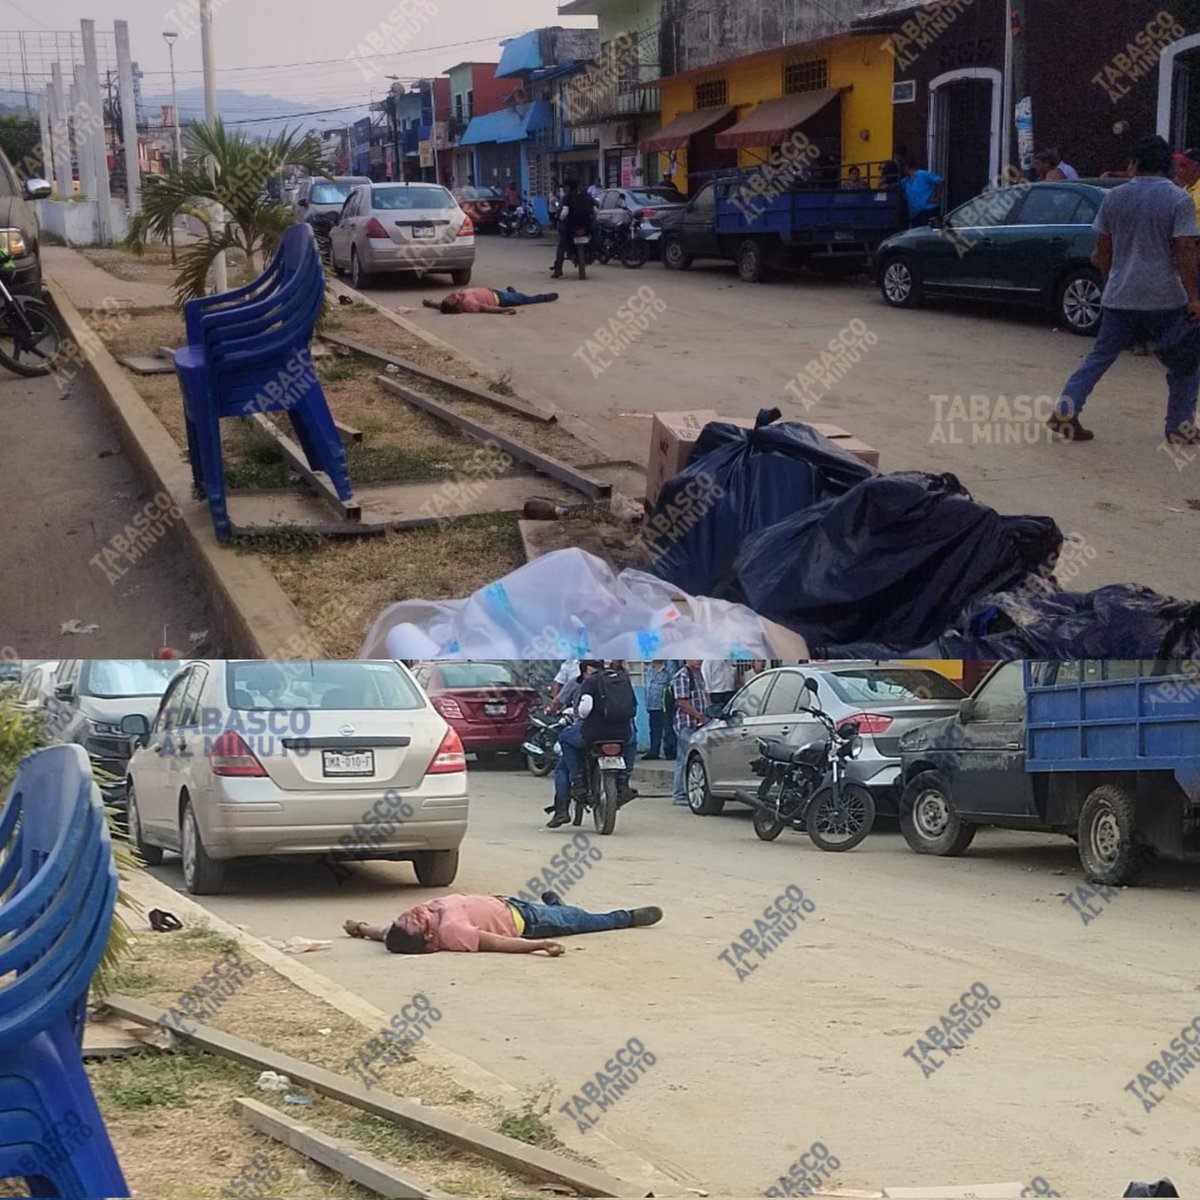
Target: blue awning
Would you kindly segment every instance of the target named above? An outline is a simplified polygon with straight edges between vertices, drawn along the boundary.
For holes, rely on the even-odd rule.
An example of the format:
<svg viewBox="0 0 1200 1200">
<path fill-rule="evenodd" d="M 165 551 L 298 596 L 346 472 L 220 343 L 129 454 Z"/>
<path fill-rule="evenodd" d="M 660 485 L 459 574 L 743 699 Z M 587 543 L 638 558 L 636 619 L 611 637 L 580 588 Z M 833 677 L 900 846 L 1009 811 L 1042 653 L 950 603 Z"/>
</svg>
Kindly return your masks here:
<svg viewBox="0 0 1200 1200">
<path fill-rule="evenodd" d="M 498 79 L 520 75 L 526 72 L 537 70 L 545 65 L 541 58 L 539 31 L 533 31 L 524 35 L 509 39 L 502 43 L 503 49 L 495 75 Z"/>
<path fill-rule="evenodd" d="M 552 124 L 552 113 L 548 102 L 539 101 L 513 109 L 508 109 L 472 117 L 459 143 L 461 147 L 491 143 L 511 143 L 526 140 L 531 134 L 550 128 Z"/>
</svg>

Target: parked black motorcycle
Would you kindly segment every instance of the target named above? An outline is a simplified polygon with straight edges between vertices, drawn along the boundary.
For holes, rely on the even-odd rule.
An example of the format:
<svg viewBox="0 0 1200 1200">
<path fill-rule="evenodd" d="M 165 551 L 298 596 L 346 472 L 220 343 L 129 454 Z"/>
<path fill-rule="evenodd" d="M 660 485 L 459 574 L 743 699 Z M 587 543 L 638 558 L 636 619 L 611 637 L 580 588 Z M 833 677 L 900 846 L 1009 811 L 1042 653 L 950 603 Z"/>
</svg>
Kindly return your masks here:
<svg viewBox="0 0 1200 1200">
<path fill-rule="evenodd" d="M 530 726 L 522 746 L 530 773 L 537 777 L 544 777 L 553 771 L 559 758 L 558 739 L 560 733 L 570 722 L 571 718 L 565 713 L 549 714 L 545 712 L 531 712 L 530 717 Z"/>
<path fill-rule="evenodd" d="M 534 239 L 543 237 L 543 227 L 534 214 L 533 205 L 526 196 L 517 207 L 507 210 L 501 215 L 498 224 L 498 232 L 505 237 L 519 236 Z"/>
<path fill-rule="evenodd" d="M 40 299 L 12 293 L 6 283 L 15 275 L 15 264 L 6 252 L 0 251 L 0 364 L 22 377 L 36 377 L 51 374 L 59 365 L 63 344 L 62 334 L 48 305 Z"/>
<path fill-rule="evenodd" d="M 649 244 L 644 235 L 644 221 L 640 216 L 633 214 L 628 221 L 623 221 L 616 226 L 605 231 L 598 254 L 599 261 L 604 265 L 618 258 L 627 269 L 638 269 L 645 265 L 650 256 Z"/>
<path fill-rule="evenodd" d="M 875 816 L 875 803 L 867 787 L 844 779 L 847 764 L 862 752 L 862 738 L 854 721 L 836 725 L 828 715 L 815 706 L 807 711 L 826 728 L 826 736 L 798 747 L 779 739 L 759 739 L 760 756 L 751 766 L 764 779 L 756 795 L 739 790 L 736 797 L 754 809 L 753 822 L 756 835 L 763 841 L 774 841 L 786 827 L 807 832 L 814 844 L 824 851 L 839 852 L 855 848 L 871 833 Z M 816 700 L 819 684 L 810 678 L 804 684 Z"/>
</svg>

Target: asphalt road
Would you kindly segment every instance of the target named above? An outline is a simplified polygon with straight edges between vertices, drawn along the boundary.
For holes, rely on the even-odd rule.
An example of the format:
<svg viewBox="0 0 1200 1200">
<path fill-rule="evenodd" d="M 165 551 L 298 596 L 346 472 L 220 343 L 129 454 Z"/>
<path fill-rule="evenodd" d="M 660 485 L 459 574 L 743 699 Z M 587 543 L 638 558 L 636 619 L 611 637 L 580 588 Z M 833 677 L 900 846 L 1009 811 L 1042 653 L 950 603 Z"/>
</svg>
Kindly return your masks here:
<svg viewBox="0 0 1200 1200">
<path fill-rule="evenodd" d="M 450 291 L 448 277 L 400 287 L 386 281 L 371 294 L 391 306 L 416 305 L 415 319 L 503 374 L 508 371 L 517 390 L 541 395 L 589 422 L 599 442 L 616 458 L 646 458 L 652 411 L 709 409 L 749 417 L 763 407 L 779 406 L 788 418 L 840 425 L 883 451 L 883 469 L 954 473 L 980 499 L 1007 513 L 1048 514 L 1092 548 L 1072 584 L 1083 591 L 1118 582 L 1138 582 L 1184 598 L 1200 597 L 1200 556 L 1180 553 L 1200 529 L 1200 450 L 1173 458 L 1162 444 L 1166 397 L 1165 380 L 1156 360 L 1126 356 L 1101 383 L 1086 413 L 1098 437 L 1087 445 L 1051 444 L 1037 413 L 1049 406 L 1091 342 L 1055 329 L 1043 314 L 943 303 L 916 311 L 890 310 L 866 280 L 843 282 L 806 278 L 760 285 L 742 284 L 731 264 L 701 264 L 688 274 L 668 272 L 655 262 L 638 271 L 596 266 L 583 284 L 570 272 L 557 284 L 549 279 L 553 240 L 515 242 L 489 236 L 479 238 L 475 283 L 530 292 L 560 291 L 559 304 L 525 310 L 517 318 L 445 316 L 420 307 L 420 300 Z M 852 329 L 872 341 L 840 378 L 810 379 L 807 390 L 796 379 L 840 333 Z M 627 309 L 637 290 L 661 303 L 644 323 Z M 619 353 L 604 350 L 602 342 L 624 332 L 632 338 Z"/>
<path fill-rule="evenodd" d="M 0 541 L 7 585 L 0 589 L 0 643 L 25 658 L 111 657 L 153 657 L 164 645 L 186 652 L 222 653 L 210 636 L 203 643 L 191 637 L 209 630 L 208 607 L 199 577 L 181 547 L 167 500 L 158 504 L 123 449 L 114 428 L 85 377 L 22 379 L 0 372 Z M 73 621 L 76 628 L 91 632 L 65 633 L 62 628 Z"/>
<path fill-rule="evenodd" d="M 568 901 L 596 909 L 658 902 L 668 914 L 660 927 L 573 938 L 564 957 L 444 954 L 424 959 L 397 958 L 339 934 L 344 917 L 385 918 L 431 896 L 401 863 L 364 866 L 342 888 L 320 867 L 281 865 L 232 871 L 228 894 L 205 901 L 211 911 L 262 936 L 335 938 L 334 946 L 303 961 L 390 1012 L 420 989 L 444 1012 L 435 1039 L 529 1092 L 550 1083 L 555 1106 L 567 1104 L 628 1039 L 638 1038 L 657 1059 L 597 1121 L 606 1135 L 681 1178 L 716 1193 L 759 1194 L 818 1140 L 840 1163 L 832 1182 L 850 1188 L 1044 1180 L 1062 1196 L 1116 1197 L 1130 1180 L 1171 1176 L 1184 1196 L 1200 1187 L 1200 1156 L 1193 1136 L 1200 1109 L 1200 1073 L 1181 1076 L 1172 1091 L 1157 1084 L 1149 1110 L 1126 1086 L 1200 1011 L 1195 923 L 1197 867 L 1164 864 L 1141 886 L 1072 907 L 1067 898 L 1080 880 L 1073 844 L 1064 838 L 985 831 L 961 860 L 913 856 L 897 833 L 879 832 L 849 855 L 826 855 L 792 833 L 771 844 L 758 843 L 744 813 L 701 820 L 661 799 L 643 799 L 624 811 L 614 837 L 589 841 L 601 854 L 567 893 Z M 514 772 L 473 769 L 471 825 L 455 890 L 510 894 L 527 887 L 576 832 L 541 829 L 547 784 Z M 730 946 L 790 884 L 813 908 L 787 937 L 763 957 L 735 953 Z M 957 1050 L 927 1051 L 917 1045 L 923 1031 L 975 1007 L 979 1025 Z M 170 859 L 154 874 L 179 887 L 178 864 Z M 729 960 L 754 967 L 741 980 Z"/>
</svg>

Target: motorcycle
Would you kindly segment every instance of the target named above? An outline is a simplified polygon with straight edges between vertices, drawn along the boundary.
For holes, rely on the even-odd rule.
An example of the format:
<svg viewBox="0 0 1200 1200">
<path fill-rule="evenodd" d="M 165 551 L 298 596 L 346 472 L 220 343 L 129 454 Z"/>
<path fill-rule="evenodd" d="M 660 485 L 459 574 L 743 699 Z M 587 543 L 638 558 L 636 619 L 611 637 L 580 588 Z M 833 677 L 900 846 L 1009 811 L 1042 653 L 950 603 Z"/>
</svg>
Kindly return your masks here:
<svg viewBox="0 0 1200 1200">
<path fill-rule="evenodd" d="M 620 778 L 626 769 L 623 746 L 616 742 L 604 742 L 587 747 L 585 762 L 585 790 L 574 798 L 574 826 L 581 826 L 585 811 L 591 809 L 595 830 L 602 835 L 609 835 L 614 832 L 618 807 L 618 795 Z"/>
<path fill-rule="evenodd" d="M 848 763 L 862 753 L 862 738 L 854 721 L 838 725 L 818 707 L 807 711 L 825 727 L 826 735 L 799 747 L 779 739 L 758 739 L 760 754 L 751 767 L 763 780 L 756 795 L 740 790 L 735 793 L 738 799 L 752 808 L 755 834 L 763 841 L 774 841 L 786 827 L 806 832 L 815 845 L 823 851 L 840 852 L 856 848 L 871 832 L 875 817 L 875 803 L 868 788 L 844 778 Z M 819 685 L 811 678 L 804 685 L 816 697 Z"/>
<path fill-rule="evenodd" d="M 530 716 L 530 726 L 521 748 L 525 754 L 528 770 L 536 777 L 544 777 L 553 771 L 560 756 L 558 745 L 559 734 L 570 722 L 571 718 L 565 713 L 549 714 L 542 712 L 532 712 Z"/>
<path fill-rule="evenodd" d="M 543 227 L 534 214 L 531 202 L 526 198 L 514 208 L 506 210 L 499 220 L 498 229 L 502 236 L 507 237 L 520 236 L 533 239 L 542 237 L 544 233 Z"/>
<path fill-rule="evenodd" d="M 588 229 L 576 229 L 572 231 L 573 255 L 580 280 L 586 280 L 586 267 L 596 259 L 593 232 Z"/>
<path fill-rule="evenodd" d="M 629 221 L 624 222 L 605 232 L 598 256 L 600 262 L 605 265 L 614 259 L 619 258 L 625 267 L 631 269 L 638 269 L 645 265 L 650 256 L 649 240 L 644 219 L 638 214 L 632 214 Z"/>
<path fill-rule="evenodd" d="M 47 305 L 43 300 L 11 293 L 4 276 L 11 277 L 17 266 L 5 253 L 0 259 L 0 364 L 22 377 L 37 377 L 51 374 L 57 368 L 62 348 L 62 334 Z"/>
</svg>

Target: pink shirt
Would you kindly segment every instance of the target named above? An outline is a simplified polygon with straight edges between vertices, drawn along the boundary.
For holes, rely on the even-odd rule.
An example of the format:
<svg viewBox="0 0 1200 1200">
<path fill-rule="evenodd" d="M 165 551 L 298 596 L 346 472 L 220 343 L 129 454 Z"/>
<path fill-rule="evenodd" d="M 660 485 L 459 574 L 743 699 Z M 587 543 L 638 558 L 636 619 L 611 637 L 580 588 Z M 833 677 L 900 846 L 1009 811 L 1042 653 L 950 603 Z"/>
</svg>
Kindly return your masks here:
<svg viewBox="0 0 1200 1200">
<path fill-rule="evenodd" d="M 428 914 L 427 943 L 431 951 L 479 951 L 480 931 L 510 937 L 517 937 L 518 933 L 512 910 L 504 900 L 495 896 L 456 894 L 434 900 L 416 910 Z"/>
<path fill-rule="evenodd" d="M 463 313 L 480 313 L 484 307 L 497 307 L 497 296 L 493 290 L 482 288 L 466 288 L 450 294 L 446 299 L 460 303 Z"/>
</svg>

